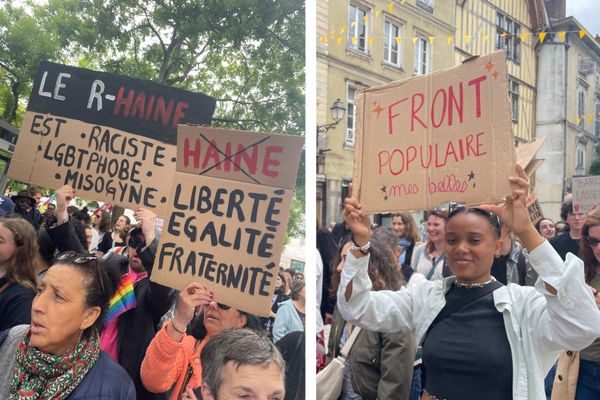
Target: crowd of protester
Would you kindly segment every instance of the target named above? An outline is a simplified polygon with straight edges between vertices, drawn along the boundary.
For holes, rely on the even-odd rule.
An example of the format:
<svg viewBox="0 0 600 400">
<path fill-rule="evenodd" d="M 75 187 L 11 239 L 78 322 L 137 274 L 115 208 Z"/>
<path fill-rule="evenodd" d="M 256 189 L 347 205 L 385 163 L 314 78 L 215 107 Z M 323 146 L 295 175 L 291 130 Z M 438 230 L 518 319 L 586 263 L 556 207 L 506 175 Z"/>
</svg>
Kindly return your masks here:
<svg viewBox="0 0 600 400">
<path fill-rule="evenodd" d="M 304 399 L 304 358 L 305 296 L 303 274 L 292 269 L 278 272 L 269 318 L 261 318 L 226 305 L 199 282 L 192 283 L 180 292 L 153 282 L 151 277 L 160 235 L 160 224 L 155 213 L 145 207 L 135 210 L 132 218 L 100 209 L 93 212 L 70 204 L 76 194 L 70 186 L 64 186 L 41 205 L 42 192 L 34 187 L 0 199 L 0 371 L 0 399 L 212 399 L 238 397 L 280 399 Z"/>
<path fill-rule="evenodd" d="M 475 399 L 536 399 L 577 400 L 600 399 L 600 245 L 600 205 L 586 213 L 575 213 L 569 197 L 563 205 L 558 223 L 547 217 L 532 225 L 525 202 L 529 186 L 524 171 L 518 167 L 519 175 L 509 179 L 516 188 L 500 206 L 483 205 L 478 208 L 465 208 L 452 204 L 449 210 L 436 209 L 425 212 L 424 235 L 419 235 L 417 225 L 410 213 L 392 214 L 390 228 L 373 225 L 371 219 L 362 212 L 360 203 L 350 195 L 344 202 L 344 221 L 334 225 L 335 232 L 322 227 L 317 230 L 317 249 L 322 270 L 319 274 L 319 320 L 324 321 L 317 327 L 317 371 L 323 370 L 336 358 L 355 330 L 359 331 L 346 358 L 340 399 L 464 400 Z"/>
</svg>

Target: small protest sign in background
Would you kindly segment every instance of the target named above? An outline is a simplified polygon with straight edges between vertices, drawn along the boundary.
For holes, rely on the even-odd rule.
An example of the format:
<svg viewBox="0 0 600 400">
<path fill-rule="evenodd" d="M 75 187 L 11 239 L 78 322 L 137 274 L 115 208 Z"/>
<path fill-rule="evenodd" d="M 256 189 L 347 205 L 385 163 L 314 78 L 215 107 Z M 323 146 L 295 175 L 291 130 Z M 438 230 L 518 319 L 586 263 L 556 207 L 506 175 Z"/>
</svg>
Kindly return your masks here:
<svg viewBox="0 0 600 400">
<path fill-rule="evenodd" d="M 166 202 L 176 161 L 176 135 L 178 123 L 210 124 L 216 101 L 208 96 L 132 78 L 46 62 L 42 62 L 38 71 L 8 173 L 10 177 L 21 181 L 55 189 L 67 184 L 73 187 L 79 196 L 120 205 L 134 209 L 140 206 L 156 209 Z"/>
<path fill-rule="evenodd" d="M 215 293 L 217 301 L 256 315 L 268 316 L 285 237 L 300 155 L 304 141 L 303 137 L 226 130 L 182 125 L 178 137 L 178 159 L 164 224 L 151 280 L 180 290 L 193 281 L 199 281 Z"/>
<path fill-rule="evenodd" d="M 584 177 L 576 177 L 572 178 L 572 192 L 573 196 L 572 200 L 574 213 L 585 213 L 592 209 L 593 205 L 600 206 L 600 176 L 588 176 Z"/>
<path fill-rule="evenodd" d="M 431 208 L 443 202 L 454 201 L 468 205 L 501 200 L 511 189 L 507 178 L 515 174 L 514 166 L 516 158 L 511 127 L 511 112 L 508 98 L 507 73 L 504 53 L 500 51 L 472 59 L 455 68 L 364 90 L 357 95 L 357 144 L 353 180 L 354 193 L 361 202 L 365 212 L 388 212 Z"/>
<path fill-rule="evenodd" d="M 543 212 L 540 204 L 536 193 L 533 193 L 527 197 L 526 202 L 530 218 L 530 219 L 534 225 L 536 224 L 544 218 Z"/>
</svg>

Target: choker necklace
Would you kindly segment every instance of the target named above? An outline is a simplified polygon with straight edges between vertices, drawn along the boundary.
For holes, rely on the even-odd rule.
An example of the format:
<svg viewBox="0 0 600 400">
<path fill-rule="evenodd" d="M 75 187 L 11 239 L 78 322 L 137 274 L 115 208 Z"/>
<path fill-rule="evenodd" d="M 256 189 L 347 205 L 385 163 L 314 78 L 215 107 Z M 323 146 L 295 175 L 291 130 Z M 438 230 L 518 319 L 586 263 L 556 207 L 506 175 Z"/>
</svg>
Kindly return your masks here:
<svg viewBox="0 0 600 400">
<path fill-rule="evenodd" d="M 492 275 L 489 280 L 485 282 L 479 283 L 466 283 L 460 282 L 457 280 L 454 281 L 455 286 L 468 289 L 477 288 L 482 288 L 496 280 Z"/>
</svg>

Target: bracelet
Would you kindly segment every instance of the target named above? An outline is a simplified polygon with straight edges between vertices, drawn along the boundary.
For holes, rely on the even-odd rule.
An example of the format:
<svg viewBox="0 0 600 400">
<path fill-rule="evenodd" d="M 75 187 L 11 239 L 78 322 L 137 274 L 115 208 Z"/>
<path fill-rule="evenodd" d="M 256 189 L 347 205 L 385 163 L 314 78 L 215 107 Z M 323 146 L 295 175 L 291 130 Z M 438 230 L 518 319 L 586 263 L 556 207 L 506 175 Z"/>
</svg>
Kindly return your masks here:
<svg viewBox="0 0 600 400">
<path fill-rule="evenodd" d="M 369 240 L 365 245 L 361 246 L 358 246 L 352 239 L 353 244 L 352 245 L 349 249 L 351 251 L 356 251 L 360 252 L 365 255 L 367 255 L 369 252 L 371 244 Z"/>
<path fill-rule="evenodd" d="M 178 329 L 175 324 L 174 322 L 174 318 L 170 318 L 172 319 L 170 320 L 172 328 L 177 332 L 183 335 L 186 334 L 187 327 L 182 330 Z"/>
</svg>

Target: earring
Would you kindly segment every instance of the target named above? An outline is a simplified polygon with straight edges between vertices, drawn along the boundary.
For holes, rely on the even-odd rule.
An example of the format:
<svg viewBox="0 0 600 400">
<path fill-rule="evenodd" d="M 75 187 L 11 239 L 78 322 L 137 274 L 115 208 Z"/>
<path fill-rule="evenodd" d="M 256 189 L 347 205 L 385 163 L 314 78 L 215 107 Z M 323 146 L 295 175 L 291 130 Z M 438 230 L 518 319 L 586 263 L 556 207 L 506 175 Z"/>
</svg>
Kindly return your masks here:
<svg viewBox="0 0 600 400">
<path fill-rule="evenodd" d="M 495 253 L 494 256 L 495 258 L 499 258 L 500 256 L 500 254 L 499 253 Z"/>
</svg>

